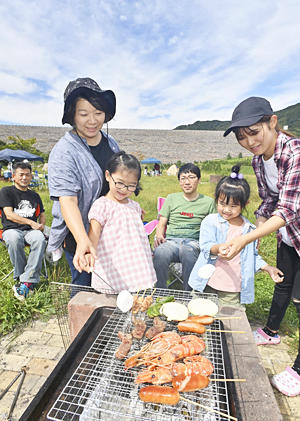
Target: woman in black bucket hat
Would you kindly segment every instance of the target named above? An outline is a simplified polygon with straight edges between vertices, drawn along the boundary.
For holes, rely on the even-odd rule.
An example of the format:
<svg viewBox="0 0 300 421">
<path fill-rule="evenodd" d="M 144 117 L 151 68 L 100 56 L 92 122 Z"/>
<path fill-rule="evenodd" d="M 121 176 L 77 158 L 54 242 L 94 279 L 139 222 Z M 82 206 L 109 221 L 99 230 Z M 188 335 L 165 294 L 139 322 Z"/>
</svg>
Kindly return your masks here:
<svg viewBox="0 0 300 421">
<path fill-rule="evenodd" d="M 266 99 L 258 97 L 251 97 L 238 104 L 233 113 L 231 126 L 225 131 L 224 137 L 233 131 L 240 145 L 254 154 L 252 164 L 257 180 L 259 195 L 263 201 L 255 213 L 257 229 L 243 236 L 238 237 L 223 245 L 222 257 L 230 259 L 239 253 L 247 244 L 271 233 L 277 231 L 278 246 L 277 251 L 277 267 L 285 274 L 282 282 L 275 285 L 273 298 L 266 326 L 255 331 L 254 336 L 257 345 L 275 345 L 281 342 L 277 332 L 291 298 L 295 306 L 299 317 L 300 326 L 300 185 L 300 139 L 295 138 L 289 133 L 279 128 L 276 117 L 270 104 Z M 284 394 L 290 396 L 300 395 L 300 337 L 298 354 L 292 368 L 288 367 L 282 372 L 276 375 L 271 379 L 271 383 Z"/>
<path fill-rule="evenodd" d="M 102 131 L 102 126 L 114 117 L 116 109 L 116 103 L 115 94 L 110 90 L 102 90 L 92 78 L 79 78 L 68 83 L 64 95 L 64 109 L 62 123 L 69 123 L 73 127 L 59 140 L 50 153 L 48 167 L 48 177 L 50 197 L 53 201 L 52 215 L 53 219 L 48 245 L 48 251 L 53 253 L 54 258 L 61 255 L 63 248 L 71 270 L 72 284 L 90 286 L 91 280 L 91 275 L 80 270 L 79 261 L 84 267 L 85 259 L 85 254 L 89 252 L 95 256 L 95 251 L 87 235 L 89 226 L 88 219 L 88 212 L 92 204 L 98 197 L 107 193 L 108 189 L 107 183 L 103 175 L 106 169 L 106 164 L 112 155 L 120 149 L 113 137 Z"/>
</svg>

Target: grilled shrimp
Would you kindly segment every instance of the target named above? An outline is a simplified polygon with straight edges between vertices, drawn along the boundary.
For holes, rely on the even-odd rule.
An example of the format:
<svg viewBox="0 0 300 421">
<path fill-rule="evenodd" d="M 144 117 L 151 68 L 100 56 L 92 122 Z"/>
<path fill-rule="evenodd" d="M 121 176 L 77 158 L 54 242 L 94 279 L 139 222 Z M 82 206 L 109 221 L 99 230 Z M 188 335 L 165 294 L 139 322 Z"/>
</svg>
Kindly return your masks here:
<svg viewBox="0 0 300 421">
<path fill-rule="evenodd" d="M 174 363 L 170 365 L 163 367 L 154 367 L 146 369 L 139 373 L 134 382 L 138 384 L 142 383 L 163 384 L 173 381 L 174 377 L 182 378 L 194 376 L 198 375 L 205 376 L 209 376 L 213 373 L 214 368 L 212 364 L 206 357 L 199 355 L 195 355 L 193 356 L 184 358 L 183 363 Z"/>
<path fill-rule="evenodd" d="M 167 365 L 185 357 L 191 356 L 197 354 L 201 352 L 205 349 L 205 345 L 204 341 L 200 338 L 194 335 L 188 335 L 181 338 L 182 343 L 174 345 L 167 351 L 161 355 L 151 360 L 151 364 L 156 365 Z"/>
<path fill-rule="evenodd" d="M 149 365 L 152 359 L 166 352 L 170 349 L 176 344 L 179 344 L 181 341 L 181 337 L 174 331 L 168 331 L 160 333 L 153 337 L 151 341 L 144 346 L 134 355 L 125 360 L 125 366 L 126 369 L 139 365 L 144 364 Z"/>
<path fill-rule="evenodd" d="M 210 360 L 205 357 L 201 355 L 196 355 L 184 358 L 183 363 L 174 363 L 172 367 L 172 372 L 173 376 L 177 376 L 182 375 L 189 376 L 199 374 L 205 376 L 209 376 L 213 373 L 214 368 Z"/>
</svg>

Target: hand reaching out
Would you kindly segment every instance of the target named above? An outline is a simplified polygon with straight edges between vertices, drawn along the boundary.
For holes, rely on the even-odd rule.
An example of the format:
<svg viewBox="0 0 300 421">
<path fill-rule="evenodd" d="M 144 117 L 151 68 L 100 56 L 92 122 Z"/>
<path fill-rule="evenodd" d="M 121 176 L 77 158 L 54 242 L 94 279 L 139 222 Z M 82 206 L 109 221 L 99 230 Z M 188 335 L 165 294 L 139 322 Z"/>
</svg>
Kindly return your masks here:
<svg viewBox="0 0 300 421">
<path fill-rule="evenodd" d="M 261 268 L 261 270 L 266 271 L 270 276 L 275 283 L 279 283 L 283 281 L 284 280 L 284 276 L 283 272 L 278 269 L 278 268 L 268 265 L 265 266 Z"/>
</svg>

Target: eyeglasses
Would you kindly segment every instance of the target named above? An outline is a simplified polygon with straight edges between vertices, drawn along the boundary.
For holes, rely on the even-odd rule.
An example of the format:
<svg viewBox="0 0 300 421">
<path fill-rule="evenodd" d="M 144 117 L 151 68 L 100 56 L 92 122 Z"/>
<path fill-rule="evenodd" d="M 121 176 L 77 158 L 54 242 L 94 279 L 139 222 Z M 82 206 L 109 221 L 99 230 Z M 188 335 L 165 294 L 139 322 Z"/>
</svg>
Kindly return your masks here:
<svg viewBox="0 0 300 421">
<path fill-rule="evenodd" d="M 111 174 L 110 175 L 110 176 L 112 179 L 114 183 L 116 188 L 120 190 L 124 190 L 126 188 L 128 191 L 133 192 L 136 190 L 137 186 L 138 185 L 125 185 L 124 183 L 120 182 L 116 182 L 113 178 Z"/>
<path fill-rule="evenodd" d="M 181 182 L 185 182 L 187 180 L 194 181 L 199 178 L 195 175 L 188 175 L 186 176 L 180 177 L 179 180 Z"/>
</svg>

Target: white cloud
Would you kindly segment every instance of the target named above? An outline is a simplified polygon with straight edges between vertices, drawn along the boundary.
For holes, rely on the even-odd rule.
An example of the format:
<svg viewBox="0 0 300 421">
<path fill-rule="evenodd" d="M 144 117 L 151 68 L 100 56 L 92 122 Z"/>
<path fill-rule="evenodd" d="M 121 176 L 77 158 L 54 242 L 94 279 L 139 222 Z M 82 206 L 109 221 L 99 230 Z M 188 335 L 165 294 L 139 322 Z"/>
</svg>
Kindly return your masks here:
<svg viewBox="0 0 300 421">
<path fill-rule="evenodd" d="M 144 128 L 170 128 L 201 119 L 229 119 L 235 105 L 247 96 L 254 95 L 268 96 L 275 110 L 299 101 L 299 84 L 298 77 L 300 41 L 299 30 L 300 3 L 290 0 L 284 2 L 273 0 L 245 2 L 212 0 L 211 2 L 193 0 L 177 2 L 159 0 L 132 2 L 128 0 L 114 0 L 107 2 L 103 0 L 69 1 L 62 3 L 56 0 L 28 1 L 11 0 L 9 4 L 1 3 L 0 10 L 1 53 L 0 58 L 0 120 L 29 124 L 60 125 L 63 102 L 63 92 L 69 80 L 88 75 L 98 81 L 101 87 L 113 89 L 117 96 L 117 114 L 111 125 L 115 127 Z"/>
</svg>

